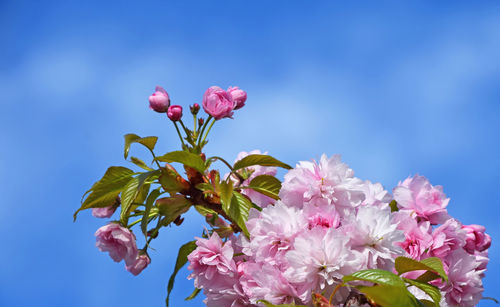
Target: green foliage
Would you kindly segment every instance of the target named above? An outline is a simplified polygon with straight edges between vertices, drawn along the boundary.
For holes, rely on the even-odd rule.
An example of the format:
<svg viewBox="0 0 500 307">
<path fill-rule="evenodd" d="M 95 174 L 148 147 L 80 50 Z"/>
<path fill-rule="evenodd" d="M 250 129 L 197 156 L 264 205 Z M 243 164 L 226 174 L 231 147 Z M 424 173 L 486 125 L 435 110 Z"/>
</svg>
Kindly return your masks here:
<svg viewBox="0 0 500 307">
<path fill-rule="evenodd" d="M 249 155 L 236 162 L 233 167 L 233 170 L 237 170 L 243 168 L 255 165 L 281 167 L 287 169 L 291 169 L 292 167 L 287 164 L 284 163 L 269 155 L 253 154 L 254 155 Z"/>
<path fill-rule="evenodd" d="M 394 200 L 393 200 L 389 203 L 390 209 L 391 207 L 391 212 L 395 212 L 399 210 L 397 206 L 397 202 Z"/>
<path fill-rule="evenodd" d="M 147 185 L 147 181 L 156 178 L 159 174 L 159 170 L 154 171 L 147 172 L 145 173 L 141 173 L 137 176 L 132 178 L 127 184 L 123 190 L 121 195 L 122 201 L 122 209 L 120 215 L 120 220 L 123 225 L 127 225 L 130 212 L 134 209 L 132 205 L 136 202 L 142 203 L 145 197 L 143 190 L 144 185 Z"/>
<path fill-rule="evenodd" d="M 398 273 L 401 274 L 407 272 L 419 270 L 423 270 L 430 271 L 437 274 L 445 281 L 449 280 L 448 279 L 443 267 L 442 263 L 440 259 L 436 257 L 432 257 L 424 259 L 420 261 L 405 257 L 398 257 L 395 261 L 395 267 Z"/>
<path fill-rule="evenodd" d="M 156 205 L 158 208 L 160 213 L 164 218 L 161 225 L 167 226 L 172 222 L 180 215 L 188 211 L 192 203 L 182 195 L 176 195 L 172 197 L 162 198 L 157 200 Z"/>
<path fill-rule="evenodd" d="M 130 147 L 132 143 L 139 143 L 143 145 L 149 149 L 151 151 L 153 151 L 156 144 L 158 138 L 155 136 L 150 136 L 142 138 L 139 136 L 135 134 L 127 134 L 124 136 L 125 140 L 124 153 L 124 158 L 127 159 Z"/>
<path fill-rule="evenodd" d="M 280 199 L 279 198 L 279 192 L 281 188 L 281 183 L 278 179 L 273 176 L 267 175 L 261 175 L 256 177 L 251 181 L 249 185 L 245 187 L 240 188 L 249 188 L 254 190 L 276 200 Z"/>
<path fill-rule="evenodd" d="M 284 304 L 276 305 L 269 302 L 265 300 L 258 300 L 257 302 L 264 304 L 267 307 L 306 307 L 306 305 L 297 305 L 294 303 L 288 304 Z"/>
<path fill-rule="evenodd" d="M 356 287 L 359 291 L 375 302 L 379 305 L 383 307 L 408 306 L 421 306 L 416 299 L 405 287 L 388 285 L 376 285 L 371 287 L 364 286 L 360 286 Z"/>
<path fill-rule="evenodd" d="M 184 299 L 187 301 L 194 299 L 201 291 L 201 289 L 197 288 L 195 288 L 191 294 L 187 297 Z"/>
<path fill-rule="evenodd" d="M 187 257 L 191 252 L 195 250 L 197 246 L 195 242 L 196 241 L 191 241 L 181 246 L 181 247 L 178 252 L 178 254 L 174 270 L 171 276 L 170 276 L 167 288 L 168 294 L 167 292 L 166 305 L 168 307 L 169 305 L 169 297 L 174 285 L 175 278 L 179 270 L 186 264 L 188 260 Z"/>
<path fill-rule="evenodd" d="M 232 181 L 226 182 L 222 181 L 219 186 L 220 192 L 220 196 L 222 208 L 225 212 L 229 212 L 230 207 L 233 195 L 233 185 Z"/>
<path fill-rule="evenodd" d="M 102 178 L 92 186 L 90 190 L 86 192 L 84 196 L 89 193 L 90 193 L 82 203 L 81 207 L 74 213 L 74 221 L 76 217 L 79 211 L 86 209 L 92 208 L 107 207 L 114 204 L 117 197 L 131 179 L 134 173 L 133 171 L 127 168 L 123 167 L 111 166 L 113 167 L 108 168 Z"/>
<path fill-rule="evenodd" d="M 247 221 L 250 208 L 253 206 L 251 201 L 243 195 L 238 192 L 233 191 L 233 193 L 229 207 L 223 205 L 223 209 L 226 214 L 241 228 L 243 233 L 249 238 L 249 233 L 246 227 L 245 222 Z"/>
<path fill-rule="evenodd" d="M 148 166 L 145 162 L 138 158 L 132 156 L 130 160 L 136 165 L 141 168 L 147 171 L 153 171 L 153 169 Z"/>
<path fill-rule="evenodd" d="M 159 181 L 161 185 L 166 192 L 172 193 L 176 193 L 182 190 L 182 186 L 177 179 L 178 174 L 173 170 L 166 168 L 162 168 L 161 170 L 161 174 L 159 177 Z"/>
<path fill-rule="evenodd" d="M 160 189 L 156 189 L 151 192 L 147 198 L 144 213 L 141 222 L 141 230 L 142 232 L 146 237 L 147 233 L 147 229 L 149 217 L 152 208 L 155 201 L 161 194 Z"/>
<path fill-rule="evenodd" d="M 404 278 L 402 279 L 409 284 L 414 286 L 420 289 L 426 293 L 434 302 L 435 306 L 439 307 L 439 303 L 441 299 L 441 293 L 438 288 L 434 286 L 427 283 L 421 282 L 415 280 Z"/>
<path fill-rule="evenodd" d="M 367 270 L 362 270 L 354 273 L 350 275 L 347 275 L 343 277 L 344 282 L 347 282 L 357 280 L 368 281 L 374 283 L 383 285 L 400 287 L 404 287 L 405 285 L 402 279 L 397 275 L 391 272 L 383 270 L 377 269 L 371 269 Z"/>
<path fill-rule="evenodd" d="M 203 174 L 205 170 L 205 164 L 203 160 L 199 155 L 195 154 L 185 151 L 173 151 L 161 156 L 155 159 L 162 162 L 166 162 L 170 163 L 175 162 L 181 163 L 198 171 Z"/>
</svg>

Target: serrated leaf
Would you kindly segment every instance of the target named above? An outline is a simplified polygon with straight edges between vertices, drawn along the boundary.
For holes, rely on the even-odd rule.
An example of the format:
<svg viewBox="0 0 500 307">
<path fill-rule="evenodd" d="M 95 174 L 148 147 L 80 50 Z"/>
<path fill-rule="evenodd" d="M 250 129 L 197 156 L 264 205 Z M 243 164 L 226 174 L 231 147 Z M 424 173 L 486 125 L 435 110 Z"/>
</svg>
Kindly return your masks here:
<svg viewBox="0 0 500 307">
<path fill-rule="evenodd" d="M 287 169 L 291 169 L 292 167 L 287 164 L 280 161 L 273 157 L 268 155 L 254 154 L 253 155 L 249 155 L 236 162 L 233 167 L 233 170 L 237 170 L 243 168 L 256 165 L 281 167 Z"/>
<path fill-rule="evenodd" d="M 123 137 L 125 138 L 124 153 L 124 158 L 127 159 L 131 144 L 134 143 L 139 143 L 143 145 L 152 151 L 153 151 L 154 148 L 156 144 L 158 138 L 155 136 L 150 136 L 141 138 L 141 137 L 135 134 L 127 134 Z"/>
<path fill-rule="evenodd" d="M 191 294 L 187 297 L 186 296 L 185 301 L 188 301 L 194 299 L 201 291 L 201 289 L 197 288 L 195 288 Z"/>
<path fill-rule="evenodd" d="M 378 284 L 399 287 L 405 287 L 403 280 L 397 275 L 391 272 L 383 270 L 377 269 L 369 269 L 367 270 L 362 270 L 354 273 L 350 275 L 347 275 L 343 277 L 344 282 L 350 282 L 348 281 L 358 280 L 367 281 Z"/>
<path fill-rule="evenodd" d="M 183 196 L 179 195 L 174 195 L 176 196 L 158 199 L 156 202 L 156 207 L 158 207 L 160 214 L 164 216 L 163 225 L 167 225 L 174 221 L 178 216 L 188 211 L 192 203 L 187 199 Z"/>
<path fill-rule="evenodd" d="M 199 205 L 195 205 L 195 208 L 201 215 L 206 216 L 209 214 L 214 215 L 218 215 L 216 211 L 213 210 Z"/>
<path fill-rule="evenodd" d="M 171 276 L 170 276 L 167 288 L 168 294 L 167 292 L 166 305 L 168 307 L 169 305 L 169 297 L 171 292 L 173 288 L 176 275 L 178 272 L 187 262 L 188 261 L 187 256 L 196 249 L 197 246 L 195 241 L 190 241 L 182 246 L 179 250 L 174 270 Z"/>
<path fill-rule="evenodd" d="M 162 156 L 156 158 L 156 160 L 163 162 L 169 162 L 167 163 L 176 162 L 181 163 L 194 169 L 198 171 L 203 174 L 205 170 L 205 164 L 202 158 L 198 155 L 185 151 L 174 151 L 166 154 Z"/>
<path fill-rule="evenodd" d="M 370 299 L 374 301 L 378 305 L 382 307 L 388 307 L 403 306 L 408 307 L 415 306 L 419 306 L 416 299 L 411 295 L 405 287 L 385 285 L 377 285 L 372 287 L 360 286 L 355 287 Z"/>
<path fill-rule="evenodd" d="M 153 169 L 146 164 L 145 162 L 138 158 L 132 156 L 130 161 L 139 167 L 145 170 L 149 171 L 153 171 L 155 169 Z"/>
<path fill-rule="evenodd" d="M 142 218 L 141 225 L 141 230 L 142 232 L 146 237 L 147 233 L 147 229 L 149 217 L 152 208 L 155 201 L 161 194 L 162 193 L 158 190 L 160 189 L 155 189 L 148 195 L 145 206 L 144 214 Z"/>
<path fill-rule="evenodd" d="M 170 169 L 166 168 L 162 168 L 161 170 L 161 174 L 159 177 L 159 181 L 162 186 L 164 190 L 170 193 L 176 193 L 182 190 L 183 188 L 179 182 L 178 183 L 177 178 L 178 174 L 174 171 Z"/>
<path fill-rule="evenodd" d="M 132 206 L 138 196 L 142 198 L 143 193 L 142 191 L 143 187 L 148 179 L 153 178 L 159 174 L 160 170 L 156 170 L 150 172 L 142 173 L 135 177 L 130 180 L 127 184 L 123 190 L 121 195 L 122 203 L 122 209 L 120 215 L 120 220 L 123 225 L 127 225 L 128 221 L 129 213 L 131 212 Z"/>
<path fill-rule="evenodd" d="M 243 188 L 249 188 L 274 199 L 279 201 L 279 192 L 281 188 L 281 183 L 278 179 L 273 176 L 267 175 L 261 175 L 254 178 L 247 187 L 240 187 Z"/>
<path fill-rule="evenodd" d="M 225 212 L 228 212 L 231 204 L 231 200 L 233 196 L 233 185 L 232 181 L 227 182 L 223 181 L 224 182 L 221 182 L 219 186 L 220 192 L 220 197 L 222 208 Z"/>
<path fill-rule="evenodd" d="M 235 191 L 234 191 L 231 199 L 231 203 L 228 209 L 225 213 L 241 228 L 243 233 L 249 238 L 249 233 L 246 227 L 246 222 L 248 218 L 249 211 L 252 206 L 252 202 L 247 198 L 243 195 Z"/>
<path fill-rule="evenodd" d="M 440 290 L 436 287 L 427 283 L 420 282 L 415 280 L 404 278 L 403 279 L 404 281 L 418 288 L 428 294 L 430 298 L 434 301 L 435 305 L 433 306 L 438 307 L 439 307 L 439 303 L 441 299 L 441 294 Z"/>
<path fill-rule="evenodd" d="M 108 168 L 102 178 L 92 186 L 90 190 L 86 194 L 90 192 L 87 197 L 82 203 L 81 207 L 74 213 L 74 221 L 79 211 L 91 208 L 106 207 L 114 204 L 116 198 L 130 180 L 134 172 L 128 168 L 112 166 L 113 167 Z"/>
<path fill-rule="evenodd" d="M 412 271 L 423 270 L 430 271 L 438 274 L 443 280 L 447 281 L 448 278 L 443 268 L 442 263 L 440 259 L 436 257 L 432 257 L 419 261 L 406 257 L 397 257 L 395 261 L 395 267 L 398 273 L 401 274 Z"/>
</svg>

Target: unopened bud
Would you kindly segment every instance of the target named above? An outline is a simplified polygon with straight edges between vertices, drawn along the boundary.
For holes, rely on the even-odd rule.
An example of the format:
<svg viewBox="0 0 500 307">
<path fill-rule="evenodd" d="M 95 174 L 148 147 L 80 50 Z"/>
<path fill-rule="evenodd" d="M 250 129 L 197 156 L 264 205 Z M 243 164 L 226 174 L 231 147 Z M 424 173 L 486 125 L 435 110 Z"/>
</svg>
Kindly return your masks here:
<svg viewBox="0 0 500 307">
<path fill-rule="evenodd" d="M 173 105 L 168 108 L 168 110 L 167 115 L 169 119 L 175 122 L 176 121 L 180 120 L 182 116 L 182 106 L 178 105 Z"/>
<path fill-rule="evenodd" d="M 190 106 L 190 110 L 193 115 L 195 115 L 199 112 L 200 108 L 200 105 L 197 103 L 193 104 L 195 105 Z"/>
<path fill-rule="evenodd" d="M 199 126 L 201 127 L 204 123 L 204 119 L 203 118 L 199 118 L 198 121 Z"/>
<path fill-rule="evenodd" d="M 157 112 L 162 113 L 163 113 L 167 112 L 170 104 L 170 99 L 168 94 L 161 86 L 157 86 L 154 93 L 149 97 L 150 108 Z"/>
</svg>

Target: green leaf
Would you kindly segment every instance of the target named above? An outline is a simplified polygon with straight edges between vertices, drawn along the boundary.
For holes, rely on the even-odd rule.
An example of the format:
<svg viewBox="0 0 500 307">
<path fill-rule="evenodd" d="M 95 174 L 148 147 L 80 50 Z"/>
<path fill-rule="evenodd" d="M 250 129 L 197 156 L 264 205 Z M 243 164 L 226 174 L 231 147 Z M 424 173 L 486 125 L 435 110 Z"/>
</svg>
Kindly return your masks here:
<svg viewBox="0 0 500 307">
<path fill-rule="evenodd" d="M 158 138 L 155 136 L 150 136 L 141 138 L 141 137 L 135 134 L 127 134 L 123 137 L 125 138 L 124 153 L 124 158 L 127 159 L 130 147 L 132 143 L 139 143 L 143 145 L 152 151 L 153 151 L 154 148 L 156 144 Z"/>
<path fill-rule="evenodd" d="M 195 208 L 201 215 L 206 216 L 209 214 L 214 215 L 218 215 L 216 211 L 213 210 L 199 205 L 195 205 Z"/>
<path fill-rule="evenodd" d="M 170 193 L 176 193 L 182 190 L 183 188 L 177 179 L 178 174 L 174 171 L 170 169 L 166 168 L 161 168 L 161 174 L 159 178 L 159 181 L 162 186 L 164 190 Z"/>
<path fill-rule="evenodd" d="M 441 293 L 438 288 L 432 285 L 414 280 L 405 278 L 403 278 L 404 281 L 420 289 L 430 296 L 429 297 L 434 301 L 436 307 L 439 307 L 439 305 L 441 298 Z"/>
<path fill-rule="evenodd" d="M 424 299 L 420 299 L 422 300 L 418 300 L 421 304 L 422 307 L 436 307 L 436 304 L 432 301 Z M 438 307 L 440 306 L 438 305 L 437 305 Z"/>
<path fill-rule="evenodd" d="M 162 156 L 156 158 L 156 160 L 163 162 L 169 162 L 167 163 L 176 162 L 181 163 L 194 169 L 198 171 L 203 174 L 205 170 L 205 164 L 202 158 L 198 155 L 185 151 L 174 151 L 166 154 Z"/>
<path fill-rule="evenodd" d="M 152 208 L 155 201 L 161 194 L 162 193 L 158 190 L 160 189 L 156 189 L 151 192 L 147 198 L 143 218 L 142 216 L 141 226 L 141 230 L 144 235 L 147 236 L 147 229 L 149 217 Z"/>
<path fill-rule="evenodd" d="M 258 300 L 257 302 L 265 305 L 265 307 L 308 307 L 305 305 L 297 305 L 294 303 L 288 304 L 284 304 L 276 305 L 269 302 L 265 300 Z"/>
<path fill-rule="evenodd" d="M 138 197 L 141 198 L 143 197 L 143 187 L 148 179 L 156 177 L 161 171 L 157 170 L 140 174 L 129 181 L 123 190 L 121 195 L 122 203 L 122 209 L 120 215 L 120 220 L 123 225 L 127 225 L 130 212 L 132 211 L 132 205 Z"/>
<path fill-rule="evenodd" d="M 163 221 L 163 225 L 167 225 L 174 221 L 178 216 L 188 211 L 192 203 L 187 199 L 183 196 L 179 195 L 176 195 L 172 197 L 162 198 L 157 200 L 156 205 L 158 208 L 161 215 L 165 216 Z"/>
<path fill-rule="evenodd" d="M 237 170 L 243 168 L 255 165 L 268 166 L 272 166 L 281 167 L 287 169 L 291 169 L 292 167 L 268 155 L 254 154 L 253 155 L 249 155 L 236 162 L 233 167 L 233 170 Z"/>
<path fill-rule="evenodd" d="M 405 306 L 419 306 L 417 300 L 409 293 L 405 287 L 386 285 L 378 285 L 370 287 L 362 286 L 357 286 L 356 288 L 377 304 L 383 307 Z"/>
<path fill-rule="evenodd" d="M 405 287 L 403 280 L 397 275 L 391 272 L 383 270 L 377 269 L 370 269 L 366 270 L 362 270 L 354 273 L 350 275 L 347 275 L 343 277 L 344 282 L 350 282 L 348 281 L 358 280 L 367 281 L 378 284 L 383 285 L 399 287 Z"/>
<path fill-rule="evenodd" d="M 197 288 L 195 288 L 193 292 L 187 297 L 184 299 L 187 301 L 194 299 L 201 291 L 201 289 Z"/>
<path fill-rule="evenodd" d="M 219 186 L 220 192 L 220 196 L 222 208 L 225 212 L 228 212 L 231 204 L 231 200 L 233 196 L 233 185 L 232 181 L 227 182 L 223 181 L 224 182 L 221 182 Z"/>
<path fill-rule="evenodd" d="M 195 186 L 198 190 L 205 192 L 206 191 L 213 191 L 214 189 L 213 185 L 212 184 L 203 182 L 204 183 L 200 183 Z"/>
<path fill-rule="evenodd" d="M 112 166 L 113 167 L 108 168 L 102 178 L 92 186 L 90 190 L 85 193 L 91 192 L 82 203 L 81 207 L 74 213 L 74 221 L 76 217 L 79 211 L 90 208 L 107 207 L 114 204 L 116 200 L 116 198 L 130 180 L 134 172 L 128 168 Z"/>
<path fill-rule="evenodd" d="M 438 274 L 435 273 L 430 271 L 426 271 L 426 272 L 419 276 L 416 280 L 421 282 L 428 283 L 428 282 L 436 279 L 441 278 Z"/>
<path fill-rule="evenodd" d="M 191 252 L 195 250 L 197 246 L 195 241 L 190 241 L 182 246 L 179 250 L 176 262 L 174 269 L 174 271 L 170 277 L 169 280 L 167 288 L 168 292 L 166 300 L 166 306 L 168 307 L 169 305 L 169 297 L 171 292 L 173 288 L 176 275 L 181 268 L 186 264 L 188 260 L 187 257 Z"/>
<path fill-rule="evenodd" d="M 139 167 L 145 170 L 149 171 L 153 171 L 155 169 L 153 169 L 146 164 L 145 162 L 138 158 L 132 156 L 130 161 Z"/>
<path fill-rule="evenodd" d="M 249 238 L 249 233 L 246 227 L 245 222 L 247 221 L 250 208 L 252 208 L 252 202 L 247 198 L 243 195 L 235 191 L 234 190 L 230 206 L 226 212 L 231 219 L 241 228 L 243 233 Z M 224 206 L 223 209 L 224 211 Z"/>
<path fill-rule="evenodd" d="M 278 179 L 273 176 L 267 175 L 261 175 L 254 178 L 247 187 L 240 187 L 243 188 L 250 188 L 256 191 L 274 199 L 279 201 L 279 197 L 278 195 L 281 188 L 281 183 Z"/>
<path fill-rule="evenodd" d="M 447 281 L 448 279 L 443 267 L 442 263 L 440 259 L 436 257 L 432 257 L 424 259 L 420 261 L 405 257 L 397 257 L 395 261 L 395 267 L 398 273 L 401 274 L 412 271 L 421 270 L 425 270 L 433 272 L 438 274 L 443 280 Z"/>
</svg>

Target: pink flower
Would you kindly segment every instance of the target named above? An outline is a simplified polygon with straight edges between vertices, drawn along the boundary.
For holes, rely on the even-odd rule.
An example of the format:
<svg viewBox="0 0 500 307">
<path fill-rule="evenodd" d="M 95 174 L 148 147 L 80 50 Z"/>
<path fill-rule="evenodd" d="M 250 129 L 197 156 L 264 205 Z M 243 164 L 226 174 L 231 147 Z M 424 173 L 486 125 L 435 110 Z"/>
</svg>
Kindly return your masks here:
<svg viewBox="0 0 500 307">
<path fill-rule="evenodd" d="M 126 265 L 126 270 L 136 276 L 142 272 L 149 264 L 151 261 L 148 255 L 144 254 L 139 254 L 141 255 L 138 255 L 134 262 L 129 265 Z"/>
<path fill-rule="evenodd" d="M 132 265 L 135 261 L 138 253 L 135 236 L 129 229 L 123 227 L 117 223 L 110 223 L 98 229 L 95 234 L 96 238 L 96 245 L 99 250 L 105 252 L 109 252 L 110 257 L 116 262 L 123 260 L 125 260 L 126 265 Z"/>
<path fill-rule="evenodd" d="M 233 115 L 233 111 L 235 104 L 231 95 L 219 87 L 213 86 L 207 89 L 203 97 L 202 104 L 205 112 L 213 117 L 217 120 L 221 119 L 225 117 L 230 117 Z"/>
<path fill-rule="evenodd" d="M 188 276 L 188 279 L 195 279 L 194 283 L 197 288 L 202 288 L 217 289 L 227 287 L 227 282 L 237 277 L 237 268 L 233 258 L 234 251 L 233 250 L 231 241 L 229 241 L 224 244 L 216 232 L 214 232 L 209 239 L 197 238 L 196 243 L 197 247 L 193 252 L 188 255 L 189 264 L 188 269 L 194 272 Z"/>
<path fill-rule="evenodd" d="M 431 234 L 431 227 L 429 222 L 423 222 L 418 224 L 415 219 L 411 217 L 405 212 L 398 212 L 394 214 L 395 220 L 399 222 L 398 229 L 403 230 L 405 238 L 406 239 L 402 242 L 395 243 L 405 250 L 408 256 L 414 259 L 418 260 L 428 257 L 424 257 L 431 246 L 433 242 L 433 238 Z"/>
<path fill-rule="evenodd" d="M 485 233 L 485 228 L 484 226 L 472 224 L 473 225 L 465 225 L 461 228 L 467 232 L 466 239 L 466 243 L 464 248 L 468 253 L 472 254 L 476 251 L 482 252 L 490 247 L 491 243 L 491 237 Z"/>
<path fill-rule="evenodd" d="M 157 112 L 162 113 L 168 112 L 168 108 L 170 104 L 170 99 L 168 94 L 161 86 L 157 86 L 156 89 L 155 93 L 154 93 L 149 97 L 150 107 L 152 109 Z"/>
<path fill-rule="evenodd" d="M 457 220 L 453 219 L 449 219 L 442 225 L 438 227 L 434 230 L 432 234 L 433 238 L 433 242 L 430 248 L 430 254 L 443 260 L 453 251 L 464 246 L 465 244 L 466 233 L 461 229 L 462 225 Z"/>
<path fill-rule="evenodd" d="M 237 87 L 229 87 L 227 91 L 232 97 L 233 100 L 235 105 L 234 107 L 234 111 L 235 110 L 242 108 L 245 104 L 247 97 L 247 93 Z"/>
<path fill-rule="evenodd" d="M 176 121 L 180 120 L 182 116 L 182 106 L 178 105 L 173 105 L 168 108 L 168 110 L 167 115 L 169 119 L 175 122 Z"/>
<path fill-rule="evenodd" d="M 444 194 L 441 186 L 432 186 L 426 178 L 422 176 L 417 175 L 412 178 L 408 178 L 401 183 L 393 190 L 394 197 L 402 211 L 403 210 L 413 212 L 422 220 L 428 221 L 432 224 L 443 224 L 449 217 L 446 208 L 450 199 Z"/>
<path fill-rule="evenodd" d="M 92 214 L 94 217 L 101 218 L 108 218 L 112 216 L 115 211 L 117 207 L 113 205 L 111 206 L 100 208 L 92 208 Z"/>
</svg>

